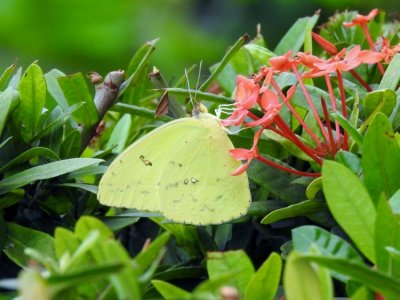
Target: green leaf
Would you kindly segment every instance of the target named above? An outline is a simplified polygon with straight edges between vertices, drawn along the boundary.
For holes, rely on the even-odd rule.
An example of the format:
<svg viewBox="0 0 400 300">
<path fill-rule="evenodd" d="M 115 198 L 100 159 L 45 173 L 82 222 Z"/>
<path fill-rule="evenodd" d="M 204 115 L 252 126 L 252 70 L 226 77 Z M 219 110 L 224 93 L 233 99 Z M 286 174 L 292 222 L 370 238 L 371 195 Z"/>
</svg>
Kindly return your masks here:
<svg viewBox="0 0 400 300">
<path fill-rule="evenodd" d="M 5 127 L 7 123 L 8 118 L 11 113 L 16 107 L 19 102 L 19 98 L 18 93 L 14 90 L 13 90 L 9 88 L 2 92 L 1 91 L 0 98 L 0 136 L 1 136 Z"/>
<path fill-rule="evenodd" d="M 285 294 L 287 300 L 326 300 L 333 299 L 332 286 L 331 282 L 326 280 L 324 270 L 314 267 L 301 255 L 298 252 L 294 251 L 288 257 L 284 273 L 284 279 L 283 279 Z"/>
<path fill-rule="evenodd" d="M 9 82 L 13 75 L 16 69 L 16 65 L 14 64 L 13 64 L 4 71 L 0 78 L 0 91 L 4 91 L 9 83 Z"/>
<path fill-rule="evenodd" d="M 335 219 L 361 251 L 368 259 L 375 263 L 376 262 L 374 236 L 374 229 L 376 214 L 373 202 L 366 189 L 355 175 L 348 169 L 342 165 L 336 162 L 325 160 L 322 169 L 323 191 L 330 210 Z"/>
<path fill-rule="evenodd" d="M 53 245 L 54 239 L 50 236 L 48 234 L 12 223 L 6 223 L 6 247 L 4 250 L 5 254 L 14 262 L 21 267 L 25 267 L 29 259 L 23 251 L 27 248 L 32 248 L 36 250 L 46 257 L 51 258 L 55 258 Z"/>
<path fill-rule="evenodd" d="M 399 299 L 400 295 L 400 280 L 368 267 L 358 262 L 341 258 L 325 257 L 317 255 L 308 255 L 303 257 L 310 261 L 315 262 L 330 269 L 347 276 L 361 283 L 369 288 L 382 294 L 389 299 Z"/>
<path fill-rule="evenodd" d="M 320 177 L 315 179 L 308 185 L 308 186 L 306 190 L 306 198 L 310 200 L 314 200 L 316 197 L 317 193 L 321 190 L 322 190 L 322 178 Z"/>
<path fill-rule="evenodd" d="M 68 253 L 70 257 L 76 250 L 79 246 L 80 245 L 80 241 L 78 237 L 71 231 L 62 227 L 57 227 L 54 234 L 55 239 L 54 244 L 55 251 L 56 257 L 59 261 L 63 255 L 67 253 Z"/>
<path fill-rule="evenodd" d="M 126 227 L 136 223 L 138 222 L 140 218 L 138 217 L 109 216 L 110 217 L 105 217 L 100 219 L 113 231 L 118 231 Z"/>
<path fill-rule="evenodd" d="M 204 83 L 200 86 L 199 91 L 203 92 L 206 91 L 209 86 L 219 75 L 224 69 L 225 67 L 231 60 L 234 56 L 241 48 L 248 39 L 248 35 L 243 35 L 245 36 L 240 37 L 236 42 L 228 51 L 222 59 L 220 63 L 218 63 L 216 67 L 213 69 L 211 74 Z"/>
<path fill-rule="evenodd" d="M 359 157 L 351 152 L 341 150 L 335 155 L 335 160 L 348 168 L 353 171 L 354 174 L 361 174 L 362 170 L 361 165 L 361 161 Z"/>
<path fill-rule="evenodd" d="M 79 131 L 74 129 L 72 129 L 65 137 L 62 142 L 60 150 L 60 157 L 64 159 L 76 157 L 79 157 L 79 155 L 81 144 L 81 136 Z"/>
<path fill-rule="evenodd" d="M 79 238 L 84 239 L 94 230 L 99 231 L 102 239 L 109 239 L 113 237 L 114 237 L 114 235 L 112 231 L 102 222 L 96 218 L 95 217 L 87 216 L 82 216 L 78 221 L 75 226 L 75 233 Z"/>
<path fill-rule="evenodd" d="M 42 180 L 52 178 L 78 170 L 88 166 L 98 164 L 104 160 L 99 159 L 83 158 L 73 158 L 49 163 L 31 168 L 21 172 L 13 175 L 4 179 L 0 183 L 0 195 L 8 192 L 14 189 L 21 187 L 38 180 Z"/>
<path fill-rule="evenodd" d="M 11 160 L 0 168 L 0 173 L 4 173 L 5 172 L 14 166 L 24 163 L 32 159 L 32 158 L 41 157 L 45 157 L 51 159 L 58 160 L 60 159 L 56 153 L 51 150 L 47 148 L 41 147 L 34 147 L 27 150 L 12 160 Z"/>
<path fill-rule="evenodd" d="M 311 248 L 317 248 L 319 253 L 324 256 L 330 256 L 339 257 L 351 260 L 363 261 L 360 256 L 354 248 L 346 241 L 340 237 L 325 230 L 319 227 L 311 225 L 304 225 L 296 228 L 292 230 L 292 244 L 294 250 L 304 254 L 310 253 Z"/>
<path fill-rule="evenodd" d="M 46 100 L 46 84 L 42 70 L 37 64 L 33 63 L 26 71 L 19 83 L 18 88 L 20 95 L 20 101 L 15 111 L 14 110 L 16 122 L 20 127 L 21 134 L 24 141 L 29 143 L 35 134 L 39 123 Z"/>
<path fill-rule="evenodd" d="M 331 115 L 334 119 L 338 121 L 341 126 L 350 136 L 359 147 L 362 147 L 363 143 L 363 138 L 362 136 L 352 124 L 340 114 L 338 113 L 332 113 Z"/>
<path fill-rule="evenodd" d="M 149 244 L 147 248 L 142 251 L 134 258 L 133 263 L 134 267 L 140 272 L 138 273 L 143 273 L 154 261 L 157 257 L 161 251 L 164 246 L 165 248 L 165 246 L 169 240 L 171 235 L 167 232 L 165 232 L 159 236 L 153 241 Z"/>
<path fill-rule="evenodd" d="M 378 88 L 379 89 L 384 89 L 395 90 L 400 80 L 400 74 L 398 71 L 400 68 L 400 54 L 396 54 L 387 68 L 382 79 Z"/>
<path fill-rule="evenodd" d="M 255 272 L 251 261 L 243 250 L 236 250 L 238 251 L 216 252 L 209 252 L 207 255 L 207 268 L 210 280 L 211 280 L 227 273 L 235 273 L 235 275 L 231 277 L 230 283 L 238 289 L 241 295 L 243 295 L 246 289 L 246 287 Z"/>
<path fill-rule="evenodd" d="M 82 190 L 87 191 L 95 195 L 97 195 L 98 189 L 99 188 L 95 185 L 79 183 L 65 183 L 61 184 L 55 184 L 55 186 L 62 187 L 70 187 L 82 189 Z"/>
<path fill-rule="evenodd" d="M 396 97 L 397 99 L 396 93 L 392 90 L 387 89 L 385 90 L 378 90 L 371 92 L 363 99 L 364 111 L 366 118 L 367 118 L 376 113 L 381 112 L 388 116 L 390 116 L 396 103 Z"/>
<path fill-rule="evenodd" d="M 311 200 L 306 200 L 299 203 L 294 204 L 284 208 L 277 209 L 270 213 L 262 219 L 261 224 L 270 224 L 277 221 L 284 219 L 291 218 L 299 216 L 305 216 L 317 213 L 327 208 L 326 203 L 321 201 Z"/>
<path fill-rule="evenodd" d="M 278 197 L 286 203 L 291 204 L 297 203 L 303 201 L 305 198 L 305 186 L 297 184 L 292 184 L 292 181 L 298 177 L 281 171 L 257 161 L 253 161 L 250 166 L 247 172 L 250 179 L 272 193 Z"/>
<path fill-rule="evenodd" d="M 81 102 L 86 103 L 80 109 L 72 113 L 73 118 L 81 125 L 88 126 L 88 127 L 94 124 L 98 121 L 98 114 L 94 103 L 93 98 L 89 90 L 84 77 L 81 73 L 75 73 L 75 74 L 67 76 L 56 78 L 68 103 L 70 107 L 71 106 Z"/>
<path fill-rule="evenodd" d="M 284 55 L 287 51 L 291 50 L 295 53 L 299 51 L 303 45 L 306 37 L 306 29 L 310 30 L 314 27 L 320 15 L 316 14 L 311 17 L 307 17 L 298 19 L 286 33 L 280 41 L 276 47 L 274 51 L 277 55 Z"/>
<path fill-rule="evenodd" d="M 393 214 L 390 206 L 387 200 L 383 198 L 381 198 L 377 206 L 377 215 L 375 225 L 375 241 L 376 261 L 377 269 L 384 272 L 395 278 L 399 278 L 400 274 L 400 262 L 393 257 L 391 253 L 387 251 L 388 247 L 395 249 L 400 249 L 400 216 Z"/>
<path fill-rule="evenodd" d="M 112 149 L 112 153 L 119 153 L 127 147 L 127 144 L 129 140 L 130 135 L 130 131 L 132 123 L 132 119 L 130 115 L 129 114 L 125 114 L 119 120 L 111 134 L 110 139 L 109 137 L 106 147 L 107 148 L 115 147 Z"/>
<path fill-rule="evenodd" d="M 175 300 L 180 299 L 184 300 L 185 299 L 191 299 L 191 294 L 188 292 L 182 289 L 167 282 L 159 280 L 152 280 L 151 282 L 160 294 L 162 295 L 163 299 L 170 300 Z"/>
<path fill-rule="evenodd" d="M 261 266 L 257 271 L 252 277 L 249 283 L 246 288 L 245 295 L 244 299 L 255 300 L 274 300 L 278 289 L 281 275 L 282 267 L 282 261 L 280 257 L 277 253 L 272 252 L 268 258 Z"/>
<path fill-rule="evenodd" d="M 266 48 L 259 45 L 252 43 L 250 43 L 243 46 L 250 54 L 253 62 L 254 67 L 257 71 L 259 69 L 266 64 L 270 58 L 276 56 L 273 52 Z"/>
<path fill-rule="evenodd" d="M 111 274 L 120 272 L 123 268 L 125 266 L 121 263 L 115 262 L 117 263 L 104 263 L 91 266 L 85 266 L 78 270 L 60 275 L 51 275 L 47 280 L 49 284 L 55 285 L 55 288 L 58 289 L 64 288 L 72 286 L 80 285 L 85 282 L 89 282 L 93 280 L 103 279 L 111 275 Z M 132 299 L 130 298 L 123 298 L 126 299 Z"/>
<path fill-rule="evenodd" d="M 69 105 L 68 104 L 67 100 L 64 95 L 57 80 L 58 78 L 66 76 L 64 73 L 56 69 L 52 69 L 44 75 L 47 85 L 47 89 L 49 93 L 54 99 L 58 105 L 62 108 L 63 112 L 67 110 Z"/>
<path fill-rule="evenodd" d="M 383 113 L 377 113 L 371 123 L 364 139 L 364 144 L 362 149 L 363 153 L 361 161 L 363 167 L 365 184 L 375 204 L 378 202 L 382 194 L 387 201 L 400 187 L 400 179 L 398 175 L 398 168 L 400 165 L 400 147 L 393 132 L 389 119 Z"/>
</svg>

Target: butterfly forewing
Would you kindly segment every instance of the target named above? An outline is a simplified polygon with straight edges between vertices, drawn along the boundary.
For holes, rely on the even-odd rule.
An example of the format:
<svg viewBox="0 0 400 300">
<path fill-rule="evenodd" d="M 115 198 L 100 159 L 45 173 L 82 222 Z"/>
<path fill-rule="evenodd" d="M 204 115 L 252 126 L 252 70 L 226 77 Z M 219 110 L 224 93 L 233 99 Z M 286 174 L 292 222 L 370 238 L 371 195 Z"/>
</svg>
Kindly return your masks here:
<svg viewBox="0 0 400 300">
<path fill-rule="evenodd" d="M 98 195 L 100 202 L 107 205 L 161 212 L 166 218 L 176 222 L 195 224 L 215 224 L 230 220 L 238 217 L 246 212 L 250 201 L 250 195 L 246 173 L 236 177 L 229 175 L 241 164 L 230 157 L 228 151 L 233 147 L 226 133 L 217 120 L 210 117 L 194 118 L 184 118 L 165 124 L 130 146 L 112 163 L 100 182 Z"/>
</svg>

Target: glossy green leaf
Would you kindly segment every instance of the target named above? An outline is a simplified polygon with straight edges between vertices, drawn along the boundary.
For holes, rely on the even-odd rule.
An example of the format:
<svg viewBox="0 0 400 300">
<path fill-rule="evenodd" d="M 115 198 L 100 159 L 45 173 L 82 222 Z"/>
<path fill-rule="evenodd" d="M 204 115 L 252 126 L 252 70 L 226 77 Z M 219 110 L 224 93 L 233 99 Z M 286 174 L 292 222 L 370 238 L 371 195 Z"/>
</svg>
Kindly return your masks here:
<svg viewBox="0 0 400 300">
<path fill-rule="evenodd" d="M 395 278 L 399 278 L 400 274 L 400 262 L 393 257 L 391 253 L 387 251 L 387 247 L 395 249 L 400 249 L 400 216 L 393 214 L 390 206 L 387 200 L 383 198 L 381 198 L 377 206 L 377 213 L 375 225 L 375 242 L 376 262 L 377 268 L 381 271 L 391 275 Z"/>
<path fill-rule="evenodd" d="M 141 273 L 143 273 L 154 261 L 157 257 L 161 251 L 163 247 L 165 247 L 171 236 L 171 234 L 167 232 L 164 232 L 148 245 L 148 247 L 141 252 L 134 258 L 133 263 L 135 268 Z"/>
<path fill-rule="evenodd" d="M 79 238 L 84 239 L 87 237 L 90 232 L 94 230 L 99 231 L 100 234 L 102 239 L 108 239 L 113 237 L 114 235 L 112 231 L 102 222 L 96 218 L 89 216 L 84 216 L 79 219 L 75 226 L 75 233 Z"/>
<path fill-rule="evenodd" d="M 207 89 L 214 80 L 220 75 L 231 60 L 237 53 L 245 43 L 248 39 L 248 35 L 243 35 L 245 36 L 240 37 L 236 42 L 227 52 L 220 62 L 213 67 L 215 68 L 211 68 L 212 71 L 210 76 L 203 83 L 199 88 L 199 91 L 205 92 Z"/>
<path fill-rule="evenodd" d="M 345 258 L 351 260 L 356 260 L 362 262 L 362 259 L 356 250 L 345 240 L 340 237 L 321 228 L 316 226 L 310 225 L 304 225 L 296 228 L 292 230 L 292 237 L 293 249 L 301 253 L 305 254 L 310 253 L 311 248 L 317 248 L 320 254 L 326 256 L 331 256 Z"/>
<path fill-rule="evenodd" d="M 292 175 L 286 172 L 280 171 L 275 168 L 267 166 L 257 161 L 253 161 L 250 166 L 247 172 L 250 179 L 275 195 L 285 202 L 285 203 L 292 204 L 304 201 L 305 197 L 305 186 L 297 184 L 292 184 L 292 182 L 297 176 Z"/>
<path fill-rule="evenodd" d="M 194 256 L 199 255 L 199 250 L 200 246 L 199 238 L 195 227 L 182 224 L 166 223 L 164 218 L 160 217 L 152 217 L 151 220 L 157 223 L 160 227 L 164 229 L 173 235 L 175 239 L 177 244 L 185 249 L 189 254 Z M 138 216 L 140 215 L 135 215 Z"/>
<path fill-rule="evenodd" d="M 60 157 L 64 159 L 76 157 L 79 157 L 80 150 L 81 144 L 81 136 L 79 131 L 74 129 L 73 129 L 66 135 L 62 142 L 60 150 Z"/>
<path fill-rule="evenodd" d="M 283 280 L 286 300 L 326 300 L 333 299 L 331 283 L 324 281 L 323 275 L 318 272 L 322 271 L 313 266 L 297 252 L 293 251 L 289 256 L 286 263 Z"/>
<path fill-rule="evenodd" d="M 396 54 L 387 68 L 383 77 L 379 85 L 378 89 L 386 89 L 395 90 L 400 80 L 400 74 L 398 71 L 400 68 L 400 54 Z"/>
<path fill-rule="evenodd" d="M 351 152 L 341 150 L 335 155 L 335 160 L 348 168 L 353 171 L 354 174 L 360 174 L 362 171 L 361 165 L 361 161 L 359 157 Z"/>
<path fill-rule="evenodd" d="M 305 216 L 317 213 L 327 208 L 326 203 L 321 201 L 311 200 L 306 200 L 299 203 L 294 204 L 284 208 L 277 209 L 270 213 L 262 219 L 261 224 L 270 224 L 277 221 L 284 219 L 291 218 L 299 216 Z"/>
<path fill-rule="evenodd" d="M 389 200 L 388 202 L 391 207 L 392 212 L 395 214 L 400 215 L 400 190 L 398 190 Z"/>
<path fill-rule="evenodd" d="M 254 43 L 250 43 L 245 45 L 244 46 L 244 47 L 250 54 L 253 62 L 254 68 L 258 70 L 259 69 L 267 63 L 270 58 L 276 56 L 273 52 L 266 48 L 261 46 Z"/>
<path fill-rule="evenodd" d="M 6 90 L 0 93 L 0 136 L 1 136 L 5 127 L 7 123 L 8 118 L 11 113 L 15 108 L 19 102 L 19 98 L 17 92 L 11 89 L 6 89 Z"/>
<path fill-rule="evenodd" d="M 192 298 L 190 293 L 176 286 L 164 281 L 158 280 L 152 280 L 151 282 L 153 285 L 161 295 L 163 299 L 170 300 L 182 299 L 182 300 L 186 299 L 190 299 Z"/>
<path fill-rule="evenodd" d="M 396 103 L 396 98 L 397 98 L 396 94 L 393 90 L 388 89 L 384 90 L 378 90 L 371 92 L 363 99 L 364 111 L 366 117 L 368 117 L 375 113 L 380 112 L 384 113 L 385 115 L 390 116 L 394 107 Z"/>
<path fill-rule="evenodd" d="M 323 191 L 330 210 L 335 219 L 344 230 L 350 237 L 364 255 L 373 262 L 376 262 L 374 236 L 374 227 L 376 216 L 375 206 L 366 189 L 356 176 L 348 169 L 342 165 L 336 162 L 325 160 L 322 169 Z"/>
<path fill-rule="evenodd" d="M 277 55 L 282 55 L 291 49 L 295 53 L 299 51 L 303 45 L 306 37 L 306 30 L 304 29 L 309 29 L 313 28 L 318 20 L 319 16 L 320 15 L 316 14 L 311 17 L 307 17 L 298 19 L 286 33 L 280 41 L 276 47 L 274 51 Z"/>
<path fill-rule="evenodd" d="M 124 228 L 133 224 L 137 223 L 140 219 L 139 217 L 115 216 L 112 216 L 108 217 L 104 217 L 100 219 L 113 231 L 118 231 Z"/>
<path fill-rule="evenodd" d="M 14 64 L 12 65 L 6 69 L 0 77 L 0 91 L 4 91 L 7 87 L 8 84 L 14 73 L 16 69 L 16 65 Z"/>
<path fill-rule="evenodd" d="M 61 141 L 62 135 L 56 130 L 62 127 L 61 126 L 65 124 L 70 117 L 72 113 L 78 110 L 86 104 L 83 103 L 78 103 L 70 106 L 64 113 L 58 105 L 50 114 L 48 118 L 44 127 L 36 133 L 32 140 L 36 141 L 48 135 L 51 135 L 55 133 L 55 137 Z M 55 146 L 59 147 L 61 143 L 57 141 Z"/>
<path fill-rule="evenodd" d="M 249 283 L 246 288 L 245 295 L 244 299 L 253 300 L 274 300 L 278 289 L 282 270 L 282 260 L 278 253 L 272 252 L 268 258 L 251 278 Z"/>
<path fill-rule="evenodd" d="M 236 288 L 229 285 L 229 281 L 234 274 L 230 274 L 225 274 L 212 279 L 201 282 L 192 293 L 192 299 L 197 299 L 212 300 L 220 298 L 224 298 L 224 289 L 229 288 L 229 295 L 233 294 L 240 295 Z"/>
<path fill-rule="evenodd" d="M 38 65 L 34 63 L 27 69 L 19 83 L 18 88 L 20 95 L 20 102 L 14 112 L 15 114 L 16 123 L 20 126 L 20 130 L 23 140 L 29 143 L 35 134 L 39 123 L 46 99 L 46 84 L 42 70 Z"/>
<path fill-rule="evenodd" d="M 227 273 L 235 273 L 235 274 L 230 281 L 231 285 L 235 286 L 239 291 L 243 295 L 246 289 L 246 287 L 255 272 L 251 261 L 243 250 L 236 250 L 238 251 L 216 252 L 209 252 L 207 255 L 207 268 L 210 280 L 211 280 Z"/>
<path fill-rule="evenodd" d="M 126 114 L 120 118 L 109 138 L 106 147 L 107 148 L 115 147 L 112 149 L 112 153 L 119 153 L 127 147 L 127 144 L 129 140 L 132 121 L 132 117 L 128 114 Z"/>
<path fill-rule="evenodd" d="M 54 234 L 55 239 L 54 241 L 54 245 L 56 257 L 59 261 L 63 255 L 67 253 L 68 253 L 70 257 L 76 250 L 79 246 L 80 242 L 79 238 L 71 231 L 62 227 L 57 227 Z"/>
<path fill-rule="evenodd" d="M 69 105 L 57 80 L 58 78 L 66 76 L 64 73 L 56 69 L 52 69 L 44 75 L 46 81 L 48 93 L 53 97 L 57 104 L 61 107 L 63 111 L 67 110 Z"/>
<path fill-rule="evenodd" d="M 60 159 L 56 153 L 51 150 L 47 148 L 41 147 L 33 147 L 20 154 L 20 155 L 15 158 L 11 160 L 6 164 L 0 167 L 0 173 L 2 173 L 17 165 L 24 163 L 35 157 L 43 157 L 55 160 L 59 160 Z"/>
<path fill-rule="evenodd" d="M 70 107 L 71 106 L 81 102 L 86 104 L 72 114 L 73 118 L 81 125 L 90 126 L 94 124 L 98 121 L 98 116 L 96 108 L 94 103 L 93 98 L 89 90 L 86 82 L 84 76 L 80 73 L 75 73 L 75 74 L 57 78 L 57 80 L 68 103 Z"/>
<path fill-rule="evenodd" d="M 346 259 L 315 255 L 308 255 L 304 257 L 310 261 L 315 262 L 330 269 L 347 276 L 359 282 L 373 290 L 385 295 L 389 299 L 399 299 L 400 295 L 400 280 L 373 269 L 360 263 Z"/>
<path fill-rule="evenodd" d="M 307 199 L 312 200 L 314 200 L 315 199 L 318 192 L 322 190 L 322 178 L 320 177 L 315 179 L 307 186 L 306 193 L 306 195 Z"/>
<path fill-rule="evenodd" d="M 42 180 L 56 177 L 92 165 L 98 164 L 103 161 L 99 159 L 83 158 L 74 158 L 65 160 L 53 162 L 31 168 L 6 178 L 0 182 L 0 194 L 3 194 L 14 189 L 18 188 L 38 180 Z"/>
<path fill-rule="evenodd" d="M 97 195 L 98 189 L 97 185 L 93 185 L 80 183 L 63 183 L 61 184 L 56 184 L 53 186 L 64 187 L 68 187 L 77 188 L 91 193 L 95 195 Z"/>
<path fill-rule="evenodd" d="M 32 248 L 40 252 L 44 256 L 51 258 L 55 257 L 53 245 L 54 239 L 46 233 L 29 228 L 21 226 L 17 224 L 13 223 L 6 223 L 6 247 L 4 250 L 5 254 L 14 262 L 21 267 L 26 267 L 29 257 L 23 252 L 27 247 Z"/>
<path fill-rule="evenodd" d="M 333 116 L 334 119 L 338 121 L 340 125 L 349 135 L 359 147 L 362 147 L 363 143 L 363 138 L 362 136 L 352 124 L 340 114 L 338 113 L 332 113 L 331 116 Z"/>
<path fill-rule="evenodd" d="M 382 194 L 387 201 L 400 187 L 400 179 L 398 175 L 398 168 L 400 165 L 400 147 L 393 132 L 389 119 L 382 113 L 376 114 L 369 127 L 364 139 L 363 154 L 361 162 L 363 167 L 365 184 L 374 202 L 377 203 Z"/>
</svg>

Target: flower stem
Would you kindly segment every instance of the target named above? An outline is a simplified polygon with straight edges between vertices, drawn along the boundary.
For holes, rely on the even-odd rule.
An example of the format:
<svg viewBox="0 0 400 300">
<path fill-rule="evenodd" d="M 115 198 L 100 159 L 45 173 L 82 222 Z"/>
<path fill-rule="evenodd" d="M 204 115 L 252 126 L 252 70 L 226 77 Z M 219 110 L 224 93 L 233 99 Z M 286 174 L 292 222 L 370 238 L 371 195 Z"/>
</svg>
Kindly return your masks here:
<svg viewBox="0 0 400 300">
<path fill-rule="evenodd" d="M 376 51 L 376 49 L 370 33 L 366 23 L 361 23 L 360 25 L 364 33 L 368 43 L 371 49 L 371 50 Z M 377 63 L 378 67 L 379 71 L 380 71 L 381 75 L 383 75 L 385 71 L 384 70 L 383 65 L 379 62 Z"/>
<path fill-rule="evenodd" d="M 292 131 L 284 121 L 279 115 L 276 115 L 274 119 L 275 124 L 284 132 L 286 136 L 283 136 L 286 138 L 291 141 L 300 149 L 317 163 L 321 165 L 322 165 L 322 160 L 318 157 L 316 155 L 314 149 L 312 149 L 305 145 Z"/>
<path fill-rule="evenodd" d="M 314 134 L 304 121 L 299 115 L 292 105 L 291 105 L 289 100 L 286 97 L 274 79 L 273 80 L 272 78 L 271 83 L 275 89 L 277 91 L 279 96 L 283 99 L 283 101 L 288 108 L 296 119 L 301 125 L 303 128 L 317 144 L 321 143 L 320 139 Z"/>
<path fill-rule="evenodd" d="M 334 112 L 337 112 L 336 100 L 334 95 L 332 85 L 330 79 L 329 74 L 325 74 L 325 79 L 329 94 L 330 98 L 331 105 Z M 335 125 L 336 135 L 337 140 L 339 140 L 340 136 L 340 130 L 339 123 L 336 119 L 335 121 Z"/>
<path fill-rule="evenodd" d="M 261 156 L 257 156 L 257 158 L 256 159 L 265 164 L 280 170 L 284 171 L 297 175 L 311 177 L 320 177 L 321 175 L 321 173 L 312 173 L 299 171 L 295 169 L 293 169 L 277 163 L 273 161 Z"/>
<path fill-rule="evenodd" d="M 325 121 L 328 130 L 330 142 L 329 143 L 331 150 L 332 156 L 335 157 L 336 153 L 336 147 L 330 122 L 329 115 L 327 108 L 327 106 L 324 98 L 321 95 L 321 104 L 323 109 Z"/>
<path fill-rule="evenodd" d="M 328 134 L 326 131 L 320 118 L 316 108 L 308 92 L 296 67 L 292 65 L 292 69 L 298 80 L 301 88 L 306 99 L 316 119 L 321 131 L 324 136 L 326 142 L 328 142 L 329 139 Z"/>
<path fill-rule="evenodd" d="M 337 76 L 340 94 L 341 99 L 342 111 L 343 117 L 347 119 L 348 115 L 347 113 L 346 100 L 344 88 L 343 79 L 342 75 L 340 71 L 337 71 Z M 344 150 L 347 150 L 348 148 L 348 135 L 346 131 L 344 131 L 344 135 L 343 146 Z"/>
</svg>

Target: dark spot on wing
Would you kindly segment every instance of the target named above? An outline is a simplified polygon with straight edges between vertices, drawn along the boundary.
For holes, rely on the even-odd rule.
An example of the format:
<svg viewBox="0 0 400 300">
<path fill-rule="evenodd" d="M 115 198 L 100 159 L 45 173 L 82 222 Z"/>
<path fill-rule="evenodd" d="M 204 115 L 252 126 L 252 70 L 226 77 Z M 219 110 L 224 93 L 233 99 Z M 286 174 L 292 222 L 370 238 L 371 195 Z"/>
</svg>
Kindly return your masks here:
<svg viewBox="0 0 400 300">
<path fill-rule="evenodd" d="M 140 155 L 139 158 L 145 165 L 146 166 L 150 166 L 150 167 L 152 166 L 152 162 L 147 159 L 142 155 Z"/>
<path fill-rule="evenodd" d="M 188 179 L 184 179 L 184 183 L 186 186 L 189 182 L 189 180 Z"/>
</svg>

